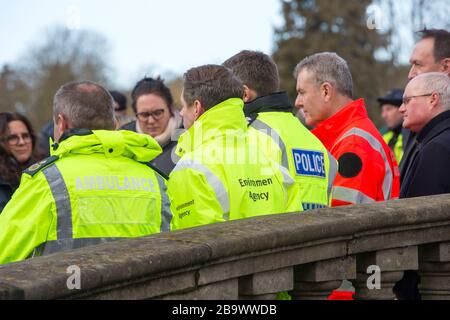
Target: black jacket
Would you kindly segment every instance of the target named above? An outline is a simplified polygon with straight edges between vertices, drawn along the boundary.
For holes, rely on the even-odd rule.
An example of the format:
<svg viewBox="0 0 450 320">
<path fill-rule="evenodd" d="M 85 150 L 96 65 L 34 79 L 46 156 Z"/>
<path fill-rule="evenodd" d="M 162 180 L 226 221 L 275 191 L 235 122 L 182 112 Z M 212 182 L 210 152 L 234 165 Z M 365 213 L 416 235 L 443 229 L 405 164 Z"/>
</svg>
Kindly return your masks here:
<svg viewBox="0 0 450 320">
<path fill-rule="evenodd" d="M 2 212 L 4 208 L 11 198 L 13 194 L 18 187 L 20 181 L 14 182 L 9 182 L 0 174 L 0 213 Z M 34 159 L 29 159 L 26 163 L 21 166 L 19 164 L 13 157 L 9 157 L 5 159 L 7 161 L 14 166 L 25 168 L 29 166 L 33 163 L 34 163 Z"/>
<path fill-rule="evenodd" d="M 254 100 L 250 102 L 245 104 L 244 109 L 245 115 L 250 121 L 256 119 L 258 113 L 265 112 L 292 112 L 293 108 L 290 103 L 286 92 L 279 92 L 259 97 Z"/>
<path fill-rule="evenodd" d="M 166 145 L 160 146 L 163 150 L 162 154 L 161 154 L 150 162 L 149 165 L 156 170 L 161 174 L 167 178 L 176 165 L 176 161 L 173 161 L 179 158 L 175 154 L 176 146 L 178 141 L 169 141 Z M 119 128 L 119 130 L 127 130 L 137 132 L 136 125 L 136 120 L 126 124 Z"/>
<path fill-rule="evenodd" d="M 5 181 L 0 177 L 0 215 L 4 208 L 11 198 L 12 195 L 15 189 L 16 188 L 9 183 Z"/>
<path fill-rule="evenodd" d="M 434 118 L 417 134 L 412 138 L 403 157 L 401 165 L 401 185 L 400 198 L 406 198 L 431 195 L 450 193 L 450 110 L 442 113 Z"/>
</svg>

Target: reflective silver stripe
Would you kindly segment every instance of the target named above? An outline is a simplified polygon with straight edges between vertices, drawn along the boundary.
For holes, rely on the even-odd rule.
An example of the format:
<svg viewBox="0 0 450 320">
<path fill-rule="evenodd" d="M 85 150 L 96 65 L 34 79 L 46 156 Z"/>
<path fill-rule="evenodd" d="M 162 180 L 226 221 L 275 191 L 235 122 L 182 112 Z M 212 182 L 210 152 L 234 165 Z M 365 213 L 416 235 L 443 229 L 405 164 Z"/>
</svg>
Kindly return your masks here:
<svg viewBox="0 0 450 320">
<path fill-rule="evenodd" d="M 282 166 L 286 168 L 289 168 L 288 158 L 287 156 L 286 147 L 283 141 L 276 131 L 272 128 L 263 122 L 257 119 L 251 124 L 251 127 L 255 128 L 257 130 L 270 136 L 278 145 L 282 153 Z"/>
<path fill-rule="evenodd" d="M 372 203 L 376 202 L 375 200 L 364 194 L 358 190 L 339 186 L 334 186 L 336 187 L 333 187 L 332 195 L 334 200 L 339 200 L 355 204 L 364 203 Z"/>
<path fill-rule="evenodd" d="M 175 172 L 184 169 L 192 169 L 200 172 L 204 174 L 209 184 L 213 189 L 216 195 L 216 197 L 221 206 L 224 215 L 225 220 L 230 209 L 230 203 L 228 193 L 223 184 L 221 180 L 210 171 L 210 169 L 203 165 L 192 160 L 181 160 L 176 166 L 172 172 Z"/>
<path fill-rule="evenodd" d="M 49 185 L 56 204 L 57 224 L 57 239 L 70 239 L 73 237 L 72 224 L 72 212 L 70 198 L 67 187 L 61 174 L 61 173 L 55 164 L 53 164 L 43 170 L 43 173 L 45 176 Z"/>
<path fill-rule="evenodd" d="M 332 191 L 333 183 L 338 171 L 338 163 L 337 161 L 330 152 L 327 151 L 330 165 L 329 167 L 328 174 L 328 198 L 329 200 L 332 195 Z"/>
<path fill-rule="evenodd" d="M 295 181 L 292 177 L 289 171 L 286 167 L 282 166 L 279 166 L 279 168 L 282 174 L 283 178 L 283 182 L 286 186 L 291 185 L 295 183 Z"/>
<path fill-rule="evenodd" d="M 357 128 L 353 128 L 344 134 L 339 140 L 336 144 L 348 137 L 352 135 L 356 135 L 366 140 L 371 146 L 374 150 L 380 153 L 384 161 L 386 173 L 384 178 L 382 190 L 383 189 L 384 200 L 388 200 L 391 198 L 393 175 L 388 159 L 388 157 L 385 152 L 380 142 L 374 137 L 369 133 L 361 129 Z"/>
<path fill-rule="evenodd" d="M 63 251 L 101 244 L 123 239 L 128 239 L 126 238 L 114 238 L 88 238 L 68 239 L 64 239 L 49 241 L 38 246 L 32 256 L 39 256 L 46 255 Z"/>
<path fill-rule="evenodd" d="M 172 214 L 170 208 L 170 201 L 167 195 L 167 187 L 164 181 L 164 180 L 159 174 L 155 173 L 156 176 L 158 181 L 160 191 L 161 199 L 161 223 L 160 230 L 161 232 L 170 231 L 170 225 L 172 218 Z"/>
</svg>

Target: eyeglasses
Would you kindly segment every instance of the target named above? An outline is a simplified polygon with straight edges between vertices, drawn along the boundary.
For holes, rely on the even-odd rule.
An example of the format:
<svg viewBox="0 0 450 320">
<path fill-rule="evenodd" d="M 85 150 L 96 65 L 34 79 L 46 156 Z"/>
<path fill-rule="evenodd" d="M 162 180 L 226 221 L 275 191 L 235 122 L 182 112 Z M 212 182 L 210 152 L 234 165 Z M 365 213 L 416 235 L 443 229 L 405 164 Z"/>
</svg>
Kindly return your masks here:
<svg viewBox="0 0 450 320">
<path fill-rule="evenodd" d="M 25 144 L 30 143 L 32 139 L 30 134 L 28 133 L 23 133 L 21 134 L 15 134 L 6 136 L 4 139 L 9 145 L 18 145 L 20 141 L 21 138 Z"/>
<path fill-rule="evenodd" d="M 433 95 L 435 92 L 432 93 L 419 95 L 407 97 L 403 97 L 402 101 L 405 106 L 410 102 L 412 98 L 420 97 L 424 97 Z"/>
<path fill-rule="evenodd" d="M 163 116 L 165 112 L 165 109 L 159 109 L 152 112 L 141 112 L 136 114 L 136 117 L 141 121 L 147 121 L 150 116 L 155 120 L 160 120 Z"/>
</svg>

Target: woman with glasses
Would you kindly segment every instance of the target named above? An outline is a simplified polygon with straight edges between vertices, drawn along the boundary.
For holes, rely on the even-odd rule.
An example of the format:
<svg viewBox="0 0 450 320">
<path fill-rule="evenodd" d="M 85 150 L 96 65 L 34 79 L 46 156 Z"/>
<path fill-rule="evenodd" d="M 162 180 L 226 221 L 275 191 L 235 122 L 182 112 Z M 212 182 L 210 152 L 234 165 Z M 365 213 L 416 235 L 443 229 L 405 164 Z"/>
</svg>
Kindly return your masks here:
<svg viewBox="0 0 450 320">
<path fill-rule="evenodd" d="M 10 199 L 19 184 L 22 171 L 32 164 L 34 160 L 32 155 L 36 141 L 35 135 L 30 121 L 24 116 L 18 113 L 2 112 L 0 115 L 0 213 L 6 204 Z"/>
<path fill-rule="evenodd" d="M 159 77 L 155 79 L 146 77 L 137 82 L 131 94 L 133 112 L 134 110 L 137 119 L 121 127 L 120 130 L 128 130 L 149 135 L 153 137 L 159 144 L 163 150 L 163 153 L 152 161 L 151 165 L 159 170 L 163 173 L 168 176 L 175 165 L 173 149 L 176 147 L 177 141 L 173 141 L 173 137 L 175 130 L 181 128 L 181 119 L 178 113 L 175 113 L 173 109 L 173 99 L 169 88 L 165 85 L 163 80 Z"/>
</svg>

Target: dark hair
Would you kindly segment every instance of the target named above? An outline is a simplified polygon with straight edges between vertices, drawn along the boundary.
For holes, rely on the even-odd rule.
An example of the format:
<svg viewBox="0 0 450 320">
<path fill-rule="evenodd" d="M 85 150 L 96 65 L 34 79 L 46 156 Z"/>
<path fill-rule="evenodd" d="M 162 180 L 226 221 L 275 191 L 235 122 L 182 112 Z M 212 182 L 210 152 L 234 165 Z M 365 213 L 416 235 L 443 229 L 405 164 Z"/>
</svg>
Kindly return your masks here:
<svg viewBox="0 0 450 320">
<path fill-rule="evenodd" d="M 127 106 L 127 99 L 125 95 L 117 91 L 113 90 L 109 91 L 109 92 L 113 98 L 113 100 L 117 103 L 119 107 L 118 110 L 125 110 Z"/>
<path fill-rule="evenodd" d="M 230 98 L 243 98 L 244 91 L 242 81 L 234 75 L 231 70 L 223 66 L 217 65 L 206 65 L 193 68 L 186 72 L 183 77 L 184 81 L 183 94 L 183 98 L 188 105 L 192 105 L 195 100 L 199 100 L 205 110 L 208 110 L 214 106 Z"/>
<path fill-rule="evenodd" d="M 256 92 L 258 96 L 268 95 L 278 91 L 280 82 L 278 70 L 277 66 L 271 57 L 261 52 L 255 51 L 244 50 L 233 56 L 224 62 L 223 65 L 228 68 L 248 87 Z"/>
<path fill-rule="evenodd" d="M 136 113 L 137 111 L 136 105 L 137 101 L 140 96 L 149 94 L 153 94 L 157 95 L 163 99 L 166 103 L 172 116 L 173 116 L 173 98 L 169 88 L 164 84 L 164 80 L 158 76 L 156 79 L 149 77 L 145 77 L 136 83 L 135 87 L 133 89 L 131 94 L 133 111 Z"/>
<path fill-rule="evenodd" d="M 72 128 L 81 128 L 93 130 L 114 130 L 115 124 L 113 101 L 112 97 L 106 89 L 99 84 L 89 81 L 78 81 L 63 85 L 56 93 L 54 99 L 54 114 L 55 118 L 59 114 L 64 115 Z"/>
<path fill-rule="evenodd" d="M 3 141 L 3 140 L 9 133 L 9 123 L 13 121 L 20 121 L 24 123 L 31 137 L 32 141 L 32 150 L 34 150 L 36 143 L 36 136 L 33 128 L 30 122 L 27 117 L 19 113 L 15 112 L 0 112 L 0 136 L 2 143 L 0 143 L 0 170 L 2 178 L 9 183 L 16 185 L 18 185 L 23 167 L 19 164 L 12 161 L 12 155 L 9 149 Z"/>
<path fill-rule="evenodd" d="M 424 39 L 430 38 L 434 39 L 434 57 L 436 62 L 446 58 L 450 58 L 450 32 L 442 29 L 424 29 L 419 32 L 422 41 Z"/>
</svg>

